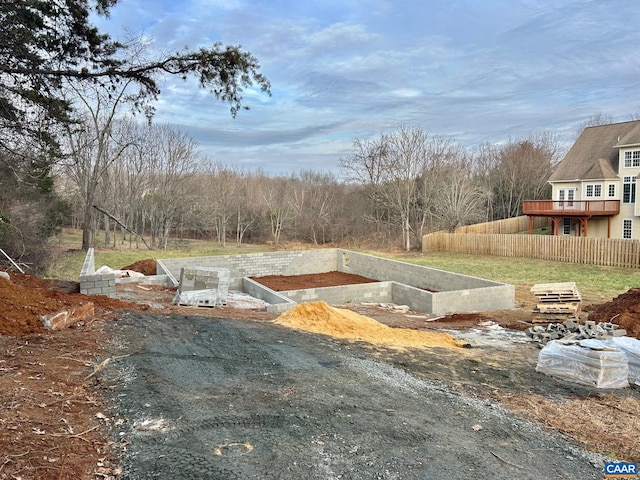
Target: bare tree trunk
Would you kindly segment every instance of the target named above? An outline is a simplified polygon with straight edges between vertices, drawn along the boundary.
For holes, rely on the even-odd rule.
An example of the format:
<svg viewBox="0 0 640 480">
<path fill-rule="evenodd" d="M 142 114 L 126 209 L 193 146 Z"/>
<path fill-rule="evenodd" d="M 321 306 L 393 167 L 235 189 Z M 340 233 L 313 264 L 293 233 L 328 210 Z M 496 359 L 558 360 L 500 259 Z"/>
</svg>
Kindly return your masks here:
<svg viewBox="0 0 640 480">
<path fill-rule="evenodd" d="M 104 241 L 105 247 L 109 247 L 111 242 L 110 233 L 110 228 L 109 217 L 105 214 L 103 219 L 105 234 Z"/>
</svg>

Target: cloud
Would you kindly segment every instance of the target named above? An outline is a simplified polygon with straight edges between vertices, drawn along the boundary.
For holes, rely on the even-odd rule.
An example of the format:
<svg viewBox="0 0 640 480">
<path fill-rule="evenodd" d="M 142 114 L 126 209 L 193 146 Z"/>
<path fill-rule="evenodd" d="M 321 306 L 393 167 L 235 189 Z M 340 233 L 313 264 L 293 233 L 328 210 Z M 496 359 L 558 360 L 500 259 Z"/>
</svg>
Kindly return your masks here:
<svg viewBox="0 0 640 480">
<path fill-rule="evenodd" d="M 267 169 L 333 168 L 355 140 L 395 128 L 402 122 L 421 127 L 432 134 L 444 136 L 466 146 L 522 137 L 536 131 L 572 132 L 577 124 L 598 111 L 624 121 L 640 107 L 637 97 L 637 79 L 640 74 L 640 32 L 637 27 L 640 12 L 634 2 L 623 0 L 596 1 L 592 0 L 502 0 L 441 2 L 433 0 L 311 0 L 305 3 L 292 0 L 186 0 L 182 1 L 122 0 L 114 7 L 112 20 L 100 23 L 114 33 L 126 27 L 144 32 L 158 49 L 173 51 L 188 45 L 193 49 L 219 40 L 239 45 L 256 55 L 273 86 L 271 99 L 253 88 L 245 91 L 245 99 L 252 109 L 231 120 L 228 108 L 197 88 L 197 83 L 167 78 L 158 106 L 157 120 L 171 123 L 190 132 L 209 156 L 246 165 L 262 165 Z"/>
</svg>

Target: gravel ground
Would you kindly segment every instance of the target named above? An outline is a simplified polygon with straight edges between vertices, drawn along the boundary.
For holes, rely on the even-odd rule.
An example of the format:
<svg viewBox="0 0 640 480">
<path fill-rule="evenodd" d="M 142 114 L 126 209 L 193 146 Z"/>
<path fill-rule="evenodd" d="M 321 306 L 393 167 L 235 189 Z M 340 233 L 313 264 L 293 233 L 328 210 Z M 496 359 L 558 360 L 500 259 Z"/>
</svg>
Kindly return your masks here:
<svg viewBox="0 0 640 480">
<path fill-rule="evenodd" d="M 142 312 L 121 313 L 119 321 L 108 324 L 110 340 L 104 345 L 103 357 L 112 360 L 93 378 L 114 406 L 108 420 L 114 440 L 123 453 L 125 477 L 132 479 L 446 479 L 602 479 L 602 458 L 580 449 L 559 435 L 548 433 L 487 400 L 477 400 L 449 387 L 443 380 L 426 378 L 430 361 L 436 366 L 452 358 L 437 351 L 403 355 L 295 331 L 271 323 Z"/>
</svg>

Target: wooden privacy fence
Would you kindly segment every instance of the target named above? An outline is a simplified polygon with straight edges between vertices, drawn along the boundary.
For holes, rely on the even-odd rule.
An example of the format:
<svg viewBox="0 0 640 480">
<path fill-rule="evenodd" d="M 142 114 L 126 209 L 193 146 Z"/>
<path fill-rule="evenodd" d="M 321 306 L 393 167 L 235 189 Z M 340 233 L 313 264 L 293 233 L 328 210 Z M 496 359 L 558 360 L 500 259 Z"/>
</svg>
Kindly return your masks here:
<svg viewBox="0 0 640 480">
<path fill-rule="evenodd" d="M 594 238 L 569 236 L 532 235 L 492 234 L 468 234 L 436 232 L 423 236 L 422 251 L 426 253 L 432 251 L 445 251 L 449 252 L 510 257 L 535 258 L 564 262 L 634 268 L 640 268 L 640 240 Z"/>
<path fill-rule="evenodd" d="M 455 228 L 454 233 L 466 233 L 489 234 L 502 234 L 527 232 L 529 225 L 529 217 L 525 215 L 516 217 L 488 222 L 457 227 Z M 548 217 L 533 217 L 533 228 L 545 227 L 550 226 L 550 221 Z"/>
</svg>

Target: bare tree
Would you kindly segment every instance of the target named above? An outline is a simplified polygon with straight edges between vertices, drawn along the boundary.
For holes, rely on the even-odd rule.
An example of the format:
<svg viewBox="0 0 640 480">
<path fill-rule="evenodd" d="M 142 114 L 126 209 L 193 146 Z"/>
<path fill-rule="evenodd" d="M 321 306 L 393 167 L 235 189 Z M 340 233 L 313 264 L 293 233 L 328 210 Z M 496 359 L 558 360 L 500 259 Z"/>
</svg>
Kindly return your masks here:
<svg viewBox="0 0 640 480">
<path fill-rule="evenodd" d="M 145 153 L 145 142 L 143 140 L 124 153 L 120 161 L 114 167 L 114 177 L 117 178 L 118 185 L 115 189 L 118 194 L 112 209 L 117 212 L 126 226 L 121 226 L 122 236 L 121 241 L 125 242 L 127 231 L 136 233 L 129 236 L 129 243 L 130 247 L 135 237 L 136 247 L 144 232 L 143 198 L 146 192 L 150 191 L 151 176 L 149 170 L 149 165 Z M 148 127 L 138 124 L 134 128 L 144 131 Z M 137 136 L 141 138 L 145 137 L 141 131 Z"/>
<path fill-rule="evenodd" d="M 384 200 L 384 187 L 387 181 L 386 158 L 386 147 L 387 137 L 382 134 L 376 139 L 358 139 L 354 140 L 351 153 L 347 156 L 340 159 L 339 165 L 347 181 L 361 185 L 368 201 L 369 207 L 363 214 L 364 220 L 375 225 L 378 235 L 382 232 L 385 226 L 390 224 L 389 209 Z"/>
<path fill-rule="evenodd" d="M 218 162 L 212 162 L 207 167 L 205 176 L 206 182 L 206 192 L 203 197 L 207 199 L 210 211 L 211 219 L 215 229 L 218 243 L 224 248 L 226 245 L 226 234 L 229 227 L 229 222 L 233 220 L 234 216 L 237 212 L 235 198 L 238 194 L 240 182 L 240 176 L 233 168 Z"/>
<path fill-rule="evenodd" d="M 331 175 L 309 171 L 303 171 L 296 179 L 292 194 L 292 206 L 295 216 L 296 232 L 306 240 L 317 244 L 326 242 L 326 231 L 331 222 L 331 215 L 334 204 L 336 179 Z"/>
<path fill-rule="evenodd" d="M 548 198 L 550 188 L 547 181 L 558 158 L 559 149 L 557 139 L 554 135 L 544 134 L 533 135 L 524 140 L 510 142 L 499 150 L 496 166 L 491 172 L 491 188 L 493 195 L 493 203 L 494 219 L 510 218 L 521 214 L 521 208 L 523 200 L 532 200 Z"/>
<path fill-rule="evenodd" d="M 245 236 L 249 231 L 253 230 L 258 226 L 260 218 L 265 214 L 260 201 L 256 201 L 255 192 L 259 191 L 258 178 L 243 171 L 241 175 L 238 179 L 238 187 L 237 194 L 234 198 L 235 202 L 234 208 L 235 230 L 236 242 L 238 245 L 242 243 Z"/>
<path fill-rule="evenodd" d="M 498 169 L 500 146 L 488 143 L 484 143 L 475 147 L 470 154 L 471 160 L 470 171 L 475 185 L 490 193 L 493 189 L 492 179 L 494 170 Z M 497 217 L 494 211 L 493 195 L 491 193 L 486 199 L 484 221 L 490 221 Z"/>
<path fill-rule="evenodd" d="M 200 161 L 195 142 L 187 134 L 167 125 L 149 125 L 145 137 L 145 143 L 144 154 L 148 162 L 149 174 L 149 186 L 143 197 L 143 201 L 145 205 L 145 213 L 149 221 L 149 226 L 151 233 L 151 247 L 159 246 L 166 249 L 172 227 L 176 226 L 181 213 L 193 202 L 191 187 L 193 178 L 199 173 Z"/>
<path fill-rule="evenodd" d="M 412 215 L 415 211 L 418 193 L 418 178 L 423 171 L 428 154 L 428 134 L 418 127 L 408 127 L 403 125 L 395 132 L 387 137 L 385 153 L 385 167 L 387 171 L 387 181 L 385 187 L 385 199 L 399 218 L 403 236 L 403 244 L 406 251 L 411 250 L 412 229 Z"/>
<path fill-rule="evenodd" d="M 416 202 L 415 223 L 416 239 L 419 243 L 428 226 L 434 219 L 439 221 L 437 211 L 439 202 L 443 201 L 441 197 L 447 193 L 443 187 L 450 179 L 450 174 L 458 169 L 467 172 L 466 153 L 449 140 L 435 136 L 430 136 L 426 141 L 424 159 L 418 179 L 418 193 Z"/>
<path fill-rule="evenodd" d="M 438 219 L 440 227 L 452 231 L 458 226 L 475 223 L 483 219 L 487 199 L 491 193 L 473 182 L 468 171 L 460 168 L 451 168 L 438 185 L 439 192 L 437 202 L 434 202 L 434 216 Z"/>
<path fill-rule="evenodd" d="M 138 139 L 131 136 L 131 120 L 127 121 L 118 118 L 120 108 L 127 100 L 127 82 L 119 90 L 108 92 L 95 85 L 85 85 L 81 88 L 76 86 L 71 86 L 78 104 L 84 113 L 82 126 L 70 125 L 67 131 L 68 146 L 70 151 L 70 161 L 66 163 L 66 171 L 77 185 L 84 204 L 83 223 L 82 250 L 87 250 L 91 242 L 91 227 L 93 223 L 93 206 L 98 187 L 111 165 L 119 159 Z"/>
<path fill-rule="evenodd" d="M 260 195 L 266 211 L 266 215 L 270 226 L 271 234 L 274 245 L 278 245 L 283 232 L 291 220 L 292 216 L 291 192 L 292 186 L 292 179 L 284 177 L 278 177 L 267 179 L 263 177 L 260 183 Z"/>
</svg>

